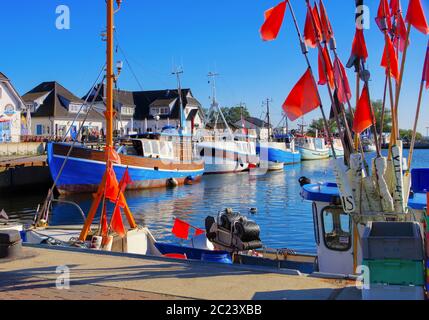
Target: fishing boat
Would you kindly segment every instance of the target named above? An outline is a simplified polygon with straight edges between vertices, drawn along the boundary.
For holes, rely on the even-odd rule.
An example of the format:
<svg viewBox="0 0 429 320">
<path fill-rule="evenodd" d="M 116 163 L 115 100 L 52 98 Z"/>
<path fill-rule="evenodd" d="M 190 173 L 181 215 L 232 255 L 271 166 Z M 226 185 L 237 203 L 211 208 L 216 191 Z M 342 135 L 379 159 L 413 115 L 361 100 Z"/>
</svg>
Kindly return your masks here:
<svg viewBox="0 0 429 320">
<path fill-rule="evenodd" d="M 329 156 L 332 157 L 333 157 L 333 153 L 332 149 L 334 149 L 336 156 L 341 157 L 345 156 L 344 155 L 344 147 L 343 147 L 341 139 L 334 138 L 333 141 L 333 148 L 329 148 Z"/>
<path fill-rule="evenodd" d="M 270 112 L 270 99 L 267 99 L 266 102 L 268 125 L 268 137 L 267 141 L 259 141 L 257 147 L 257 153 L 259 156 L 260 162 L 260 166 L 267 168 L 272 171 L 279 170 L 283 170 L 284 166 L 288 164 L 293 164 L 301 161 L 301 157 L 299 151 L 295 151 L 295 141 L 288 136 L 287 143 L 284 141 L 277 141 L 272 133 L 271 129 Z"/>
<path fill-rule="evenodd" d="M 210 130 L 200 130 L 196 133 L 195 138 L 197 142 L 197 146 L 198 154 L 204 161 L 205 174 L 213 174 L 236 173 L 242 172 L 248 169 L 250 165 L 258 162 L 256 151 L 256 136 L 232 133 L 232 130 L 227 122 L 216 98 L 216 89 L 215 78 L 218 74 L 208 73 L 211 79 L 213 94 L 211 107 L 209 111 L 208 120 L 212 115 L 216 115 L 216 119 L 213 126 Z M 218 117 L 221 116 L 223 130 L 221 133 L 218 129 Z"/>
<path fill-rule="evenodd" d="M 298 149 L 301 155 L 302 160 L 314 160 L 329 159 L 329 149 L 326 145 L 324 138 L 304 136 L 296 137 L 296 142 L 298 146 Z"/>
<path fill-rule="evenodd" d="M 173 180 L 180 184 L 184 184 L 191 181 L 199 181 L 204 172 L 204 165 L 201 159 L 195 153 L 190 135 L 169 132 L 165 133 L 162 132 L 158 134 L 148 133 L 137 139 L 131 139 L 120 144 L 117 150 L 120 160 L 113 165 L 117 177 L 122 177 L 127 167 L 133 182 L 126 188 L 131 189 L 143 189 L 169 186 Z M 57 189 L 61 194 L 72 193 L 95 192 L 105 170 L 106 161 L 104 151 L 91 148 L 81 145 L 75 145 L 67 143 L 48 143 L 47 150 L 49 169 L 54 180 L 58 176 Z"/>
</svg>

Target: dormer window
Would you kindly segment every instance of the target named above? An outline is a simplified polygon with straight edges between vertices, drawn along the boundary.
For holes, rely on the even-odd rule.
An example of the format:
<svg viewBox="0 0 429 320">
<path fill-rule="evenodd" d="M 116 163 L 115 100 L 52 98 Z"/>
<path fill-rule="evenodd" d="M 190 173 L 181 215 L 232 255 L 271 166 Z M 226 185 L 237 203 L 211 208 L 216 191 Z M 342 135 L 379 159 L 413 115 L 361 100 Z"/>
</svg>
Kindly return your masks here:
<svg viewBox="0 0 429 320">
<path fill-rule="evenodd" d="M 151 115 L 155 116 L 156 115 L 169 115 L 170 113 L 170 108 L 168 107 L 152 107 L 151 110 Z"/>
<path fill-rule="evenodd" d="M 77 104 L 70 103 L 68 109 L 70 113 L 79 113 L 80 110 L 83 113 L 87 113 L 88 111 L 88 107 L 87 105 Z"/>
<path fill-rule="evenodd" d="M 132 107 L 121 107 L 121 114 L 131 116 L 135 115 L 134 114 L 135 109 Z"/>
</svg>

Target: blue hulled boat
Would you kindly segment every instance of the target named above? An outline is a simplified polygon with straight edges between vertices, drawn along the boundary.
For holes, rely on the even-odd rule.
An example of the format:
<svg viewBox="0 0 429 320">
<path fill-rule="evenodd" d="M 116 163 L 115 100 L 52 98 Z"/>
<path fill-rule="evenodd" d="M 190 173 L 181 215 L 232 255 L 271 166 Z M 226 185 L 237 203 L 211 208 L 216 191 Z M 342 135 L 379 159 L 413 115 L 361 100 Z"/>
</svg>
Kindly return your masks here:
<svg viewBox="0 0 429 320">
<path fill-rule="evenodd" d="M 131 139 L 117 149 L 120 159 L 120 164 L 114 164 L 114 170 L 119 180 L 128 167 L 132 182 L 127 189 L 144 189 L 169 186 L 171 184 L 184 184 L 200 180 L 204 172 L 204 163 L 199 157 L 195 159 L 190 137 L 159 135 L 151 135 L 141 139 Z M 54 180 L 59 176 L 57 183 L 57 188 L 60 193 L 71 193 L 92 192 L 96 191 L 105 171 L 106 163 L 104 150 L 96 150 L 81 145 L 75 146 L 65 143 L 49 143 L 47 147 L 48 161 L 51 175 Z M 61 168 L 66 158 L 67 160 L 60 175 Z M 180 143 L 181 138 L 184 142 Z"/>
</svg>

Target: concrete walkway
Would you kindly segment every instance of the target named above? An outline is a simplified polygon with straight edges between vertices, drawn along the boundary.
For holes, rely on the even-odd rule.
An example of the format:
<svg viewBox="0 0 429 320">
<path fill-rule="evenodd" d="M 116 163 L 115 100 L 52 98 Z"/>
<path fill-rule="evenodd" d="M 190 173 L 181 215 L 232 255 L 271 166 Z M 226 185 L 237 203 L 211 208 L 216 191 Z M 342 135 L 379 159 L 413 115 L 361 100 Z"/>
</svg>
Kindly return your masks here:
<svg viewBox="0 0 429 320">
<path fill-rule="evenodd" d="M 330 280 L 277 273 L 268 273 L 252 268 L 156 258 L 85 253 L 79 250 L 64 250 L 26 247 L 22 258 L 12 261 L 0 261 L 0 299 L 150 299 L 224 299 L 228 300 L 289 299 L 315 299 L 319 300 L 340 299 L 359 299 L 360 292 L 352 287 L 352 283 L 341 280 Z M 56 282 L 60 274 L 56 273 L 57 266 L 67 266 L 70 271 L 70 289 L 56 289 Z"/>
</svg>

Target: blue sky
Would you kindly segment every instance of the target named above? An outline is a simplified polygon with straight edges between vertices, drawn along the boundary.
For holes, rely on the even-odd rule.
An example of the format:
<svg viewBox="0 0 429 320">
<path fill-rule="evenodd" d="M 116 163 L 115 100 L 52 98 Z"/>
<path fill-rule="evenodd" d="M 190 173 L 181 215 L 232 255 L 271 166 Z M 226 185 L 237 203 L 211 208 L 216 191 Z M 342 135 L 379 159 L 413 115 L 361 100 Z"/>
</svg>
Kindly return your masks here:
<svg viewBox="0 0 429 320">
<path fill-rule="evenodd" d="M 145 90 L 176 87 L 175 78 L 170 75 L 174 65 L 184 66 L 183 86 L 192 88 L 194 94 L 205 106 L 209 105 L 210 88 L 207 79 L 207 72 L 215 71 L 221 74 L 218 80 L 218 100 L 225 107 L 245 102 L 252 114 L 258 117 L 263 113 L 262 101 L 268 97 L 273 98 L 272 109 L 275 125 L 280 121 L 282 103 L 293 86 L 306 69 L 305 62 L 298 48 L 297 39 L 289 10 L 277 41 L 265 43 L 260 40 L 259 31 L 265 10 L 277 4 L 280 0 L 159 0 L 155 1 L 139 0 L 124 0 L 123 7 L 116 17 L 118 39 L 134 71 Z M 0 19 L 4 29 L 3 38 L 1 71 L 9 76 L 20 93 L 24 93 L 42 81 L 58 81 L 79 96 L 84 95 L 95 79 L 104 61 L 104 44 L 99 36 L 105 25 L 105 0 L 49 0 L 39 1 L 15 0 L 2 3 Z M 413 29 L 411 36 L 412 41 L 407 62 L 400 108 L 400 125 L 404 128 L 411 128 L 414 117 L 422 67 L 427 43 L 426 37 Z M 340 57 L 345 64 L 349 56 L 354 30 L 354 0 L 324 0 L 335 32 Z M 371 29 L 365 32 L 370 56 L 368 65 L 372 73 L 371 91 L 373 100 L 382 97 L 384 81 L 383 70 L 379 67 L 384 43 L 384 39 L 371 16 Z M 71 30 L 60 30 L 55 29 L 56 7 L 63 4 L 68 5 L 71 11 Z M 139 86 L 126 64 L 119 82 L 119 88 L 126 90 L 140 90 Z M 419 129 L 425 134 L 429 121 L 429 96 L 426 91 L 423 102 L 422 113 Z M 292 0 L 302 30 L 305 16 L 305 0 Z M 376 11 L 379 0 L 366 0 L 373 15 Z M 326 88 L 322 87 L 321 92 L 327 113 L 329 104 Z M 316 111 L 305 117 L 307 124 L 313 117 L 320 117 L 320 111 Z M 311 50 L 311 63 L 316 67 L 316 50 Z M 422 0 L 429 18 L 429 0 Z M 350 84 L 354 87 L 354 74 L 349 71 Z M 408 0 L 402 0 L 403 10 L 407 8 Z M 124 60 L 123 54 L 118 54 L 117 60 Z"/>
</svg>

